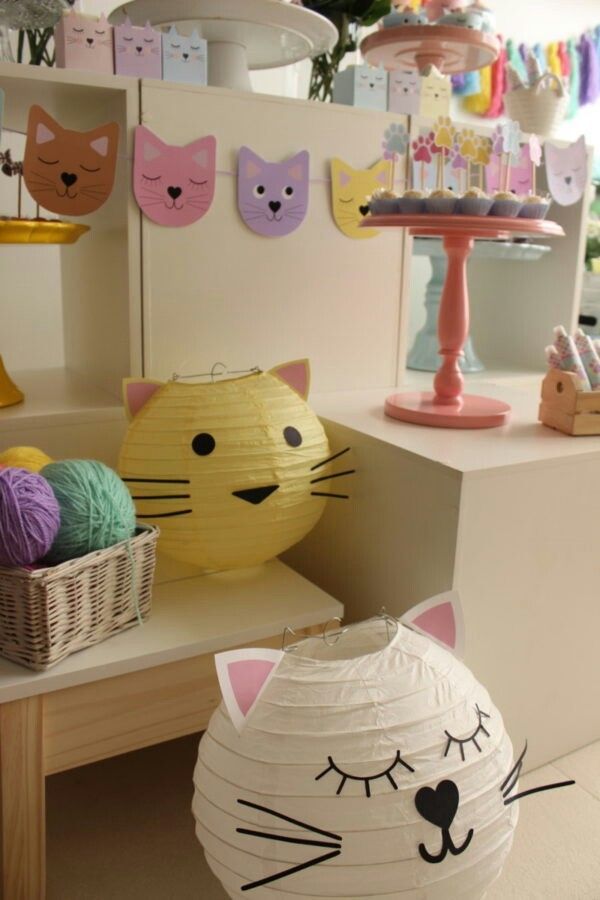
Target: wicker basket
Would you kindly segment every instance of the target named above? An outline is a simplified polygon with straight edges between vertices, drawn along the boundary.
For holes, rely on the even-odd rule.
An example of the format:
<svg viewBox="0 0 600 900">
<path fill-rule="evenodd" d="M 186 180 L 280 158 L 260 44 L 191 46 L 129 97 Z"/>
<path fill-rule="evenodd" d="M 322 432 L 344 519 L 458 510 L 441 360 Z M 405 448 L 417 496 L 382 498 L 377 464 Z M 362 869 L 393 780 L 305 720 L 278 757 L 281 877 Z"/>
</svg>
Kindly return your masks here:
<svg viewBox="0 0 600 900">
<path fill-rule="evenodd" d="M 0 655 L 34 670 L 46 670 L 72 653 L 100 642 L 116 633 L 138 624 L 138 614 L 143 621 L 150 614 L 158 528 L 138 526 L 135 537 L 111 547 L 52 567 L 33 570 L 0 568 Z"/>
<path fill-rule="evenodd" d="M 545 136 L 550 136 L 565 116 L 569 98 L 562 82 L 557 76 L 551 73 L 545 73 L 531 88 L 519 88 L 507 92 L 504 97 L 506 112 L 509 117 L 519 122 L 520 126 L 523 131 Z"/>
</svg>

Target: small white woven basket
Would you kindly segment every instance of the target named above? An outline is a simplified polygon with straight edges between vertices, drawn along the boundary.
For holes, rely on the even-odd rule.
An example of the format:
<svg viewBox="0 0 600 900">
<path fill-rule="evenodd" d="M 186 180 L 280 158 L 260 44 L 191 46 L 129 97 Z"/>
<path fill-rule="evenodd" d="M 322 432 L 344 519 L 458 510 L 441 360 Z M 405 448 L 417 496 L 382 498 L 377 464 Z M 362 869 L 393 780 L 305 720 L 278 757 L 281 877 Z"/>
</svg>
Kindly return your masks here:
<svg viewBox="0 0 600 900">
<path fill-rule="evenodd" d="M 74 652 L 98 643 L 150 616 L 158 528 L 139 525 L 134 537 L 111 547 L 52 567 L 31 570 L 0 568 L 0 655 L 34 670 L 46 670 Z"/>
<path fill-rule="evenodd" d="M 512 119 L 518 121 L 523 131 L 549 137 L 564 118 L 569 100 L 568 94 L 565 89 L 563 82 L 555 75 L 551 73 L 546 73 L 529 88 L 517 88 L 506 93 L 504 97 L 505 108 L 508 116 Z"/>
</svg>

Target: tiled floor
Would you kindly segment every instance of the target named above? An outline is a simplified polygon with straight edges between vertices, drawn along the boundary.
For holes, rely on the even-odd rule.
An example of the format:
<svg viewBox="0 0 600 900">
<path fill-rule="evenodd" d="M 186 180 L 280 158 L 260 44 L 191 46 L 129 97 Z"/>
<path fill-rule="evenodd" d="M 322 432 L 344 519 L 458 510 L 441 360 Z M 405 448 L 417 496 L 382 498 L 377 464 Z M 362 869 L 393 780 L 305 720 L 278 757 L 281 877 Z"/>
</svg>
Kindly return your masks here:
<svg viewBox="0 0 600 900">
<path fill-rule="evenodd" d="M 190 810 L 192 773 L 199 739 L 194 736 L 48 778 L 48 900 L 226 900 L 226 895 L 206 867 L 193 830 Z M 600 900 L 600 741 L 522 778 L 522 789 L 570 777 L 577 779 L 577 786 L 524 799 L 514 848 L 502 877 L 486 895 L 486 900 Z"/>
</svg>

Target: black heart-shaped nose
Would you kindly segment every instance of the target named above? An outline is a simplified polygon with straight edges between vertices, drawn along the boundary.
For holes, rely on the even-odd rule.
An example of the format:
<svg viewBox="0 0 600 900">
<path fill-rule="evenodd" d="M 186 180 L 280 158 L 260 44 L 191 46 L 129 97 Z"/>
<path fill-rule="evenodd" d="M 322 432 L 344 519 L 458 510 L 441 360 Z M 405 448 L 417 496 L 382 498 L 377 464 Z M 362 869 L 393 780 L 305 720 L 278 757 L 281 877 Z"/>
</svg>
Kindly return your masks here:
<svg viewBox="0 0 600 900">
<path fill-rule="evenodd" d="M 253 488 L 232 492 L 233 495 L 254 505 L 260 504 L 278 489 L 279 485 L 271 485 L 267 486 Z"/>
<path fill-rule="evenodd" d="M 564 180 L 567 185 L 570 185 L 572 181 L 572 177 L 570 176 L 566 176 Z"/>
<path fill-rule="evenodd" d="M 174 201 L 182 194 L 182 189 L 177 186 L 170 186 L 167 188 L 167 192 Z"/>
<path fill-rule="evenodd" d="M 188 53 L 183 53 L 182 55 L 184 60 L 188 61 L 189 55 Z"/>
<path fill-rule="evenodd" d="M 141 53 L 143 49 L 141 46 L 136 46 L 136 51 L 139 53 Z"/>
<path fill-rule="evenodd" d="M 77 182 L 78 178 L 76 174 L 72 173 L 62 172 L 60 178 L 67 188 L 71 186 Z"/>
<path fill-rule="evenodd" d="M 459 803 L 459 792 L 456 784 L 449 780 L 444 780 L 438 784 L 436 788 L 424 787 L 419 790 L 415 797 L 415 805 L 420 815 L 429 822 L 442 829 L 449 829 L 455 817 Z"/>
<path fill-rule="evenodd" d="M 370 209 L 368 203 L 367 205 L 363 205 L 359 206 L 359 211 L 362 216 L 366 216 L 368 214 L 369 210 Z"/>
<path fill-rule="evenodd" d="M 93 45 L 94 41 L 94 39 L 92 38 L 87 38 L 86 41 L 89 46 Z"/>
<path fill-rule="evenodd" d="M 281 202 L 277 201 L 269 201 L 268 205 L 274 214 L 275 213 L 281 208 Z"/>
</svg>

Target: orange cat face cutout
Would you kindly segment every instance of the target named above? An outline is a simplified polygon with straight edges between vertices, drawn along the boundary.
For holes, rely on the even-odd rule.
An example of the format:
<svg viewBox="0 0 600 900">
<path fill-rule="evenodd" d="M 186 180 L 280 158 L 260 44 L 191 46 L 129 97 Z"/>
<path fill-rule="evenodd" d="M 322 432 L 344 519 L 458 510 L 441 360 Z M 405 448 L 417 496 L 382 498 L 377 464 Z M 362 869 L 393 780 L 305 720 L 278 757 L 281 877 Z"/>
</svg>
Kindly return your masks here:
<svg viewBox="0 0 600 900">
<path fill-rule="evenodd" d="M 40 107 L 35 105 L 30 108 L 23 172 L 26 186 L 34 200 L 46 210 L 62 216 L 82 216 L 94 212 L 102 206 L 109 196 L 113 188 L 118 147 L 119 127 L 117 123 L 109 123 L 88 132 L 81 132 L 65 129 Z"/>
</svg>

